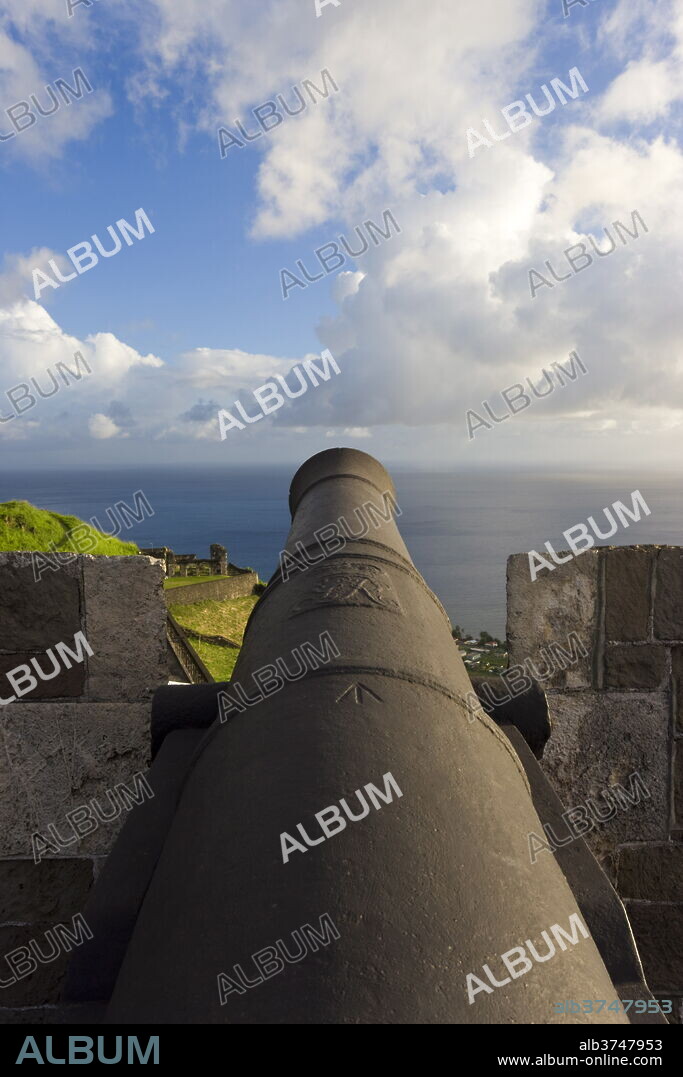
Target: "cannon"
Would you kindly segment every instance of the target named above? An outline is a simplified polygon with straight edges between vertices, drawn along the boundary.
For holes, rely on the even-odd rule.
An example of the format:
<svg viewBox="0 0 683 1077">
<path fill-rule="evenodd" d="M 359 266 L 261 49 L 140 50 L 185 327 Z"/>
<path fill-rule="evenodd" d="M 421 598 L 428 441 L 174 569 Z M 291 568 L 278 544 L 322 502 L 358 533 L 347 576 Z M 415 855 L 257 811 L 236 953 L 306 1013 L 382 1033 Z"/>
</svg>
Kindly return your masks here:
<svg viewBox="0 0 683 1077">
<path fill-rule="evenodd" d="M 74 952 L 65 988 L 68 1001 L 95 1003 L 108 1023 L 630 1023 L 623 1012 L 568 1013 L 564 1000 L 651 1000 L 623 905 L 582 839 L 530 862 L 528 835 L 558 820 L 563 809 L 536 760 L 549 729 L 544 698 L 519 699 L 496 715 L 480 705 L 454 641 L 446 613 L 410 559 L 394 519 L 400 512 L 391 478 L 376 459 L 342 447 L 316 454 L 297 471 L 290 488 L 291 529 L 277 569 L 251 615 L 232 680 L 223 684 L 163 687 L 155 696 L 151 727 L 153 761 L 147 778 L 156 795 L 135 810 L 120 834 L 84 912 L 94 938 Z M 631 1020 L 655 1023 L 665 1020 L 655 1012 Z"/>
</svg>

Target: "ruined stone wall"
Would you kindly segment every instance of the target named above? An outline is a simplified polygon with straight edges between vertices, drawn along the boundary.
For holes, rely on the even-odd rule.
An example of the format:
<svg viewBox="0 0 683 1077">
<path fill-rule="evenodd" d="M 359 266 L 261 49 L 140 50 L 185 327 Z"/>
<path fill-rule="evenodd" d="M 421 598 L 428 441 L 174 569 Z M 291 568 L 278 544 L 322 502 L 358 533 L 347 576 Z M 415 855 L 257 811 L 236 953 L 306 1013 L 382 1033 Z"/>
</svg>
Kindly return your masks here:
<svg viewBox="0 0 683 1077">
<path fill-rule="evenodd" d="M 52 668 L 45 652 L 64 642 L 74 650 L 74 636 L 82 631 L 92 652 L 21 697 L 0 708 L 2 743 L 0 764 L 0 1021 L 55 1021 L 60 1015 L 57 1005 L 67 954 L 44 963 L 34 958 L 30 940 L 36 940 L 42 954 L 50 956 L 51 947 L 45 933 L 61 921 L 73 930 L 72 917 L 82 910 L 94 876 L 109 851 L 132 803 L 121 792 L 121 783 L 137 796 L 135 777 L 148 767 L 150 706 L 153 691 L 167 681 L 166 624 L 162 565 L 146 557 L 100 557 L 67 555 L 59 571 L 46 573 L 35 583 L 30 554 L 0 553 L 0 697 L 7 699 L 13 693 L 5 674 L 35 658 L 46 672 Z M 92 807 L 93 798 L 112 819 L 100 822 Z M 34 841 L 36 833 L 46 837 L 55 850 Z M 24 975 L 34 959 L 36 969 Z"/>
<path fill-rule="evenodd" d="M 227 577 L 219 580 L 170 588 L 165 591 L 166 602 L 168 606 L 183 605 L 209 601 L 221 601 L 251 595 L 256 585 L 259 581 L 257 572 L 247 571 L 239 575 Z"/>
<path fill-rule="evenodd" d="M 511 666 L 530 659 L 541 669 L 540 649 L 554 642 L 566 648 L 569 635 L 574 632 L 586 647 L 586 657 L 569 663 L 545 682 L 553 729 L 541 763 L 567 809 L 575 808 L 563 839 L 589 826 L 585 835 L 626 905 L 650 987 L 657 998 L 672 998 L 679 1022 L 683 1017 L 683 547 L 596 547 L 532 581 L 527 554 L 513 555 L 508 562 L 507 632 Z M 647 794 L 635 790 L 609 820 L 596 822 L 596 815 L 609 816 L 615 786 L 634 790 L 634 780 Z"/>
</svg>

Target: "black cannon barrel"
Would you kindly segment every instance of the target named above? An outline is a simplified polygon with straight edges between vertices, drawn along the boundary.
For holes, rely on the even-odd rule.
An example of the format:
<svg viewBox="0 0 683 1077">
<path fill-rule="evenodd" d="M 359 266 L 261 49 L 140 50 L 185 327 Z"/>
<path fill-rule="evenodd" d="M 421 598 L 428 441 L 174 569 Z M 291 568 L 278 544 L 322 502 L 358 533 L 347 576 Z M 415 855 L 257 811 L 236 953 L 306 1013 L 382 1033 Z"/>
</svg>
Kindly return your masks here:
<svg viewBox="0 0 683 1077">
<path fill-rule="evenodd" d="M 524 768 L 509 739 L 477 704 L 444 610 L 412 563 L 397 528 L 394 485 L 375 459 L 352 449 L 333 449 L 314 456 L 298 470 L 291 487 L 292 526 L 282 563 L 251 616 L 235 672 L 209 729 L 195 737 L 174 813 L 144 894 L 108 1011 L 108 1021 L 226 1023 L 552 1023 L 578 1020 L 555 1010 L 564 1000 L 615 999 L 618 995 L 565 876 L 550 853 L 530 862 L 528 834 L 543 834 Z M 579 1017 L 585 1023 L 629 1023 L 624 1015 L 605 1010 Z"/>
</svg>

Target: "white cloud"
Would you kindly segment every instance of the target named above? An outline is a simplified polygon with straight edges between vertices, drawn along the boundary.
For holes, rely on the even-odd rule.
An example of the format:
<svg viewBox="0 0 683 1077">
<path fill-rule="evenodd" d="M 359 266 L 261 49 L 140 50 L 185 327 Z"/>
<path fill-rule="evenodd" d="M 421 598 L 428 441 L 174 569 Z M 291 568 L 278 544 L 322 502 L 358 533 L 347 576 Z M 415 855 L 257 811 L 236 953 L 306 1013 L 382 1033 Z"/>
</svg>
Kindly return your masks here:
<svg viewBox="0 0 683 1077">
<path fill-rule="evenodd" d="M 121 430 L 114 421 L 104 414 L 98 413 L 90 417 L 88 424 L 89 431 L 92 437 L 99 440 L 106 440 L 120 436 L 127 437 L 128 435 Z"/>
<path fill-rule="evenodd" d="M 242 389 L 254 389 L 277 373 L 285 375 L 297 360 L 276 358 L 272 356 L 248 353 L 238 349 L 214 349 L 200 347 L 181 355 L 180 362 L 176 367 L 178 380 L 193 390 L 215 390 L 218 386 L 222 387 L 222 395 Z"/>
<path fill-rule="evenodd" d="M 47 76 L 48 65 L 41 66 L 27 47 L 14 39 L 0 28 L 0 100 L 6 110 L 23 101 L 28 103 L 30 112 L 35 118 L 33 123 L 27 109 L 20 109 L 15 117 L 21 129 L 18 133 L 5 113 L 0 116 L 0 134 L 6 137 L 3 143 L 3 155 L 24 158 L 36 165 L 60 156 L 69 142 L 85 140 L 95 127 L 113 112 L 112 100 L 106 88 L 97 83 L 95 75 L 98 69 L 94 62 L 89 69 L 87 59 L 81 69 L 92 89 L 90 93 L 84 85 L 82 77 L 77 81 L 73 72 L 82 65 L 76 60 L 67 60 L 67 53 L 58 53 L 63 57 L 55 75 Z M 53 88 L 51 93 L 45 89 L 60 78 L 82 96 L 75 100 L 64 90 L 63 95 Z M 32 94 L 44 110 L 52 114 L 41 116 L 32 100 Z M 59 108 L 55 109 L 55 101 L 59 102 Z"/>
<path fill-rule="evenodd" d="M 618 56 L 624 67 L 608 87 L 596 110 L 599 123 L 610 124 L 620 121 L 633 125 L 646 124 L 668 117 L 673 105 L 683 100 L 683 8 L 678 0 L 621 0 L 612 10 L 607 12 L 602 22 L 601 42 Z"/>
<path fill-rule="evenodd" d="M 683 73 L 679 62 L 643 60 L 632 62 L 612 83 L 599 106 L 598 116 L 601 121 L 611 123 L 625 119 L 630 123 L 648 123 L 665 116 L 676 101 L 683 99 Z"/>
<path fill-rule="evenodd" d="M 119 340 L 112 334 L 107 332 L 101 332 L 86 337 L 86 343 L 92 350 L 93 364 L 101 375 L 108 379 L 115 380 L 121 378 L 132 368 L 140 366 L 158 368 L 164 365 L 162 359 L 150 354 L 142 356 L 133 348 Z"/>
<path fill-rule="evenodd" d="M 332 298 L 341 305 L 348 296 L 356 294 L 365 275 L 363 272 L 342 271 L 332 280 L 331 289 Z"/>
<path fill-rule="evenodd" d="M 0 367 L 5 381 L 22 380 L 39 375 L 60 361 L 73 364 L 73 355 L 79 350 L 96 373 L 100 389 L 112 389 L 134 368 L 163 366 L 163 360 L 153 355 L 143 356 L 110 333 L 96 333 L 83 340 L 64 331 L 40 303 L 24 298 L 0 309 Z M 0 296 L 6 290 L 11 291 L 17 271 L 11 269 L 9 281 L 4 277 L 0 277 Z"/>
<path fill-rule="evenodd" d="M 48 248 L 35 248 L 27 254 L 7 253 L 4 257 L 3 267 L 0 276 L 0 306 L 6 307 L 18 300 L 34 295 L 33 280 L 33 269 L 48 265 L 49 260 L 53 259 L 61 273 L 65 275 L 70 264 L 64 255 L 53 251 Z M 54 293 L 50 292 L 45 296 L 46 300 L 52 299 Z"/>
<path fill-rule="evenodd" d="M 136 421 L 129 413 L 138 409 L 143 414 L 138 433 L 152 432 L 158 419 L 154 412 L 154 388 L 144 382 L 152 373 L 162 375 L 165 363 L 153 354 L 143 355 L 111 333 L 93 333 L 84 340 L 64 330 L 43 306 L 21 295 L 36 255 L 51 255 L 50 251 L 34 252 L 29 255 L 10 255 L 5 262 L 5 272 L 0 275 L 0 413 L 7 420 L 0 425 L 0 434 L 5 440 L 44 441 L 53 445 L 78 439 L 87 427 L 94 438 L 130 437 L 129 428 L 136 429 Z"/>
<path fill-rule="evenodd" d="M 374 0 L 370 16 L 365 5 L 349 5 L 333 20 L 303 18 L 300 0 L 277 0 L 254 9 L 233 0 L 177 4 L 174 0 L 154 0 L 145 39 L 148 78 L 162 85 L 203 72 L 209 97 L 198 123 L 215 139 L 217 125 L 228 125 L 279 93 L 293 103 L 291 88 L 307 78 L 321 86 L 320 72 L 327 69 L 340 90 L 285 121 L 255 144 L 263 155 L 258 181 L 260 205 L 253 227 L 257 236 L 290 236 L 340 213 L 349 220 L 384 203 L 389 194 L 395 199 L 413 195 L 422 183 L 467 157 L 465 131 L 473 120 L 507 104 L 511 97 L 511 68 L 516 78 L 532 68 L 535 52 L 528 39 L 545 4 L 540 0 L 481 0 L 460 19 L 448 1 L 415 7 L 414 0 Z M 230 156 L 244 151 L 233 148 L 222 165 L 229 169 Z"/>
<path fill-rule="evenodd" d="M 330 436 L 367 437 L 381 427 L 432 428 L 449 444 L 466 440 L 465 412 L 502 390 L 578 350 L 590 374 L 490 433 L 496 446 L 576 437 L 636 443 L 652 431 L 679 431 L 683 402 L 683 335 L 679 321 L 683 226 L 675 211 L 683 178 L 683 155 L 672 123 L 676 103 L 683 99 L 683 8 L 666 0 L 622 0 L 615 8 L 591 6 L 596 30 L 564 70 L 545 56 L 547 5 L 539 0 L 482 0 L 461 12 L 448 0 L 417 6 L 413 0 L 373 0 L 372 6 L 347 3 L 329 18 L 303 17 L 300 0 L 278 0 L 250 6 L 236 0 L 152 0 L 129 10 L 141 42 L 142 67 L 131 71 L 130 94 L 138 108 L 164 106 L 184 131 L 192 124 L 213 140 L 216 167 L 229 175 L 234 156 L 256 152 L 260 158 L 251 233 L 261 238 L 291 237 L 325 221 L 349 235 L 356 224 L 391 207 L 402 233 L 366 253 L 360 271 L 342 272 L 328 282 L 337 310 L 318 324 L 321 347 L 330 347 L 342 374 L 240 435 L 240 441 L 320 429 Z M 198 346 L 165 365 L 154 355 L 143 356 L 110 334 L 96 332 L 80 343 L 25 301 L 13 308 L 27 265 L 17 256 L 0 281 L 0 347 L 6 348 L 11 371 L 80 345 L 100 371 L 102 382 L 134 412 L 138 431 L 156 439 L 217 439 L 213 407 L 225 407 L 301 359 Z M 575 61 L 589 80 L 591 93 L 469 160 L 465 132 L 555 76 L 564 78 Z M 249 110 L 309 78 L 320 84 L 320 70 L 329 69 L 340 91 L 279 125 L 247 150 L 232 150 L 219 162 L 215 127 L 247 118 Z M 650 232 L 531 301 L 527 271 L 561 259 L 563 250 L 619 220 L 627 224 L 634 209 L 646 220 Z M 102 429 L 128 432 L 94 395 L 94 382 L 83 389 Z M 34 76 L 24 52 L 8 50 L 8 69 Z M 596 88 L 605 70 L 610 78 L 602 94 Z M 567 19 L 562 43 L 569 47 Z"/>
</svg>

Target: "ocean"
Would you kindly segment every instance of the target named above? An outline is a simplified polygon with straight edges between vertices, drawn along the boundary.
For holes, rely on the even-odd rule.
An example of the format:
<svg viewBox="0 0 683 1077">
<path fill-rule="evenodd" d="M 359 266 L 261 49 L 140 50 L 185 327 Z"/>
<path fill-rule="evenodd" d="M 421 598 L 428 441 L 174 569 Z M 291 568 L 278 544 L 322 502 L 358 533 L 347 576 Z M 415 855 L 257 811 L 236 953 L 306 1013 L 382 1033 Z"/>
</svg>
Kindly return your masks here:
<svg viewBox="0 0 683 1077">
<path fill-rule="evenodd" d="M 543 549 L 546 539 L 557 549 L 567 548 L 561 533 L 591 516 L 606 530 L 602 509 L 619 499 L 630 507 L 632 490 L 639 489 L 652 513 L 608 540 L 613 544 L 683 544 L 683 482 L 672 473 L 540 474 L 529 471 L 413 472 L 391 469 L 402 514 L 397 523 L 415 564 L 455 622 L 472 635 L 482 630 L 504 637 L 506 560 L 509 554 Z M 96 515 L 105 530 L 112 530 L 105 511 L 121 499 L 133 507 L 135 490 L 142 490 L 156 514 L 119 536 L 144 547 L 166 545 L 178 553 L 193 553 L 207 558 L 211 542 L 224 544 L 233 563 L 254 568 L 266 580 L 274 571 L 289 528 L 287 495 L 294 468 L 229 470 L 209 467 L 180 470 L 156 470 L 5 472 L 0 478 L 0 501 L 25 499 L 40 507 L 89 519 Z"/>
</svg>

